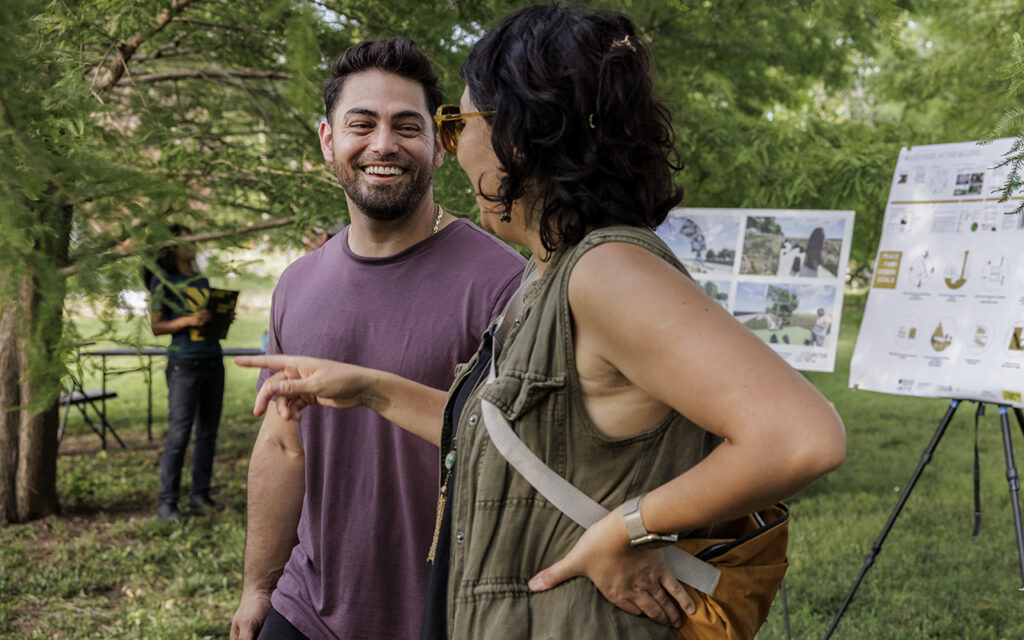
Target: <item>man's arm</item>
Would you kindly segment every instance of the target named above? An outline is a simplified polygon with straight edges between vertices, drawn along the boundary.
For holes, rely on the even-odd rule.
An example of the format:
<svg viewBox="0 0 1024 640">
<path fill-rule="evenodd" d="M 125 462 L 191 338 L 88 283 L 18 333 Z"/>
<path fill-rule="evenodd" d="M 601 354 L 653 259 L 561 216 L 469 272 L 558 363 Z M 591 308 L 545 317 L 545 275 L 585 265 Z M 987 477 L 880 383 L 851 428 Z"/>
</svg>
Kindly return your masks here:
<svg viewBox="0 0 1024 640">
<path fill-rule="evenodd" d="M 154 336 L 169 334 L 174 334 L 185 328 L 192 327 L 199 327 L 209 320 L 210 314 L 208 310 L 203 309 L 189 315 L 180 316 L 172 320 L 164 320 L 164 314 L 160 311 L 153 312 L 151 315 L 151 328 Z"/>
<path fill-rule="evenodd" d="M 243 590 L 239 606 L 232 621 L 231 640 L 252 640 L 257 636 L 270 608 L 270 596 L 297 540 L 297 528 L 305 492 L 304 477 L 304 453 L 299 441 L 295 423 L 281 418 L 273 404 L 267 410 L 252 453 L 248 474 L 247 503 L 247 531 L 244 558 Z"/>
</svg>

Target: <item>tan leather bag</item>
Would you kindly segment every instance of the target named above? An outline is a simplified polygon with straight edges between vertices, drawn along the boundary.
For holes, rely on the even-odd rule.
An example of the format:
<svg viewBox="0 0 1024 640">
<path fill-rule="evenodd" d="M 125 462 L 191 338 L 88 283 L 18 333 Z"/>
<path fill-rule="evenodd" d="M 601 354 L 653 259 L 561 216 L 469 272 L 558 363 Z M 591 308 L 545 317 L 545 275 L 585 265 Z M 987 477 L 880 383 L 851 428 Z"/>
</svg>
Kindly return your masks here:
<svg viewBox="0 0 1024 640">
<path fill-rule="evenodd" d="M 691 615 L 683 615 L 684 625 L 676 631 L 678 638 L 685 640 L 751 640 L 765 621 L 788 566 L 787 556 L 789 510 L 784 504 L 779 504 L 758 513 L 764 525 L 760 524 L 754 514 L 714 527 L 715 538 L 691 538 L 680 540 L 675 545 L 718 568 L 722 572 L 713 597 L 683 584 L 698 609 Z"/>
</svg>

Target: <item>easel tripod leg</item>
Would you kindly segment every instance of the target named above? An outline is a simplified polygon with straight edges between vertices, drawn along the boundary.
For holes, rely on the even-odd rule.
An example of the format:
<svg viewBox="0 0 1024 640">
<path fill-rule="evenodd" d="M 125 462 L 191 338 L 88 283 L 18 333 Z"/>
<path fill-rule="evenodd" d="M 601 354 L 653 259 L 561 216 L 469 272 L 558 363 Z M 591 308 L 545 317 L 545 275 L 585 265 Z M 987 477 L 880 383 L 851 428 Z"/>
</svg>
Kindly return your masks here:
<svg viewBox="0 0 1024 640">
<path fill-rule="evenodd" d="M 880 535 L 873 544 L 869 553 L 865 559 L 864 564 L 836 614 L 825 636 L 826 640 L 831 637 L 838 625 L 842 616 L 852 600 L 855 593 L 880 551 L 884 542 L 924 469 L 931 460 L 936 447 L 944 434 L 960 402 L 959 400 L 952 400 L 934 435 L 925 450 L 910 480 L 900 496 L 898 503 L 890 515 Z"/>
<path fill-rule="evenodd" d="M 1014 521 L 1022 581 L 1022 591 L 1024 591 L 1024 534 L 1022 530 L 1021 512 L 1018 498 L 1020 486 L 1019 478 L 1015 464 L 1011 438 L 1011 433 L 1008 414 L 1009 408 L 1005 406 L 1000 406 L 999 410 L 1007 469 L 1007 475 Z M 1019 408 L 1016 412 L 1019 422 L 1021 417 Z"/>
</svg>

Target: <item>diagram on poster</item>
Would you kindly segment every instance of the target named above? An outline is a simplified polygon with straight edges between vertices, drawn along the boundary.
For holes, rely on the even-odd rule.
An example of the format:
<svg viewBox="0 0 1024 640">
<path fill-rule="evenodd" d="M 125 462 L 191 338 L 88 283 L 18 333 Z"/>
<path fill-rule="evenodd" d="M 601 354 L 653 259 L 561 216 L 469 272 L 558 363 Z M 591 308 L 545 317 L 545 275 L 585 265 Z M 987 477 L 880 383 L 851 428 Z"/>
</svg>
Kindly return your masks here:
<svg viewBox="0 0 1024 640">
<path fill-rule="evenodd" d="M 1007 202 L 999 202 L 1008 169 L 998 166 L 1015 140 L 1005 138 L 984 146 L 973 142 L 907 147 L 900 152 L 885 213 L 875 270 L 851 364 L 850 387 L 906 395 L 965 399 L 1024 407 L 1024 252 L 1021 248 L 1024 237 L 1021 216 L 1015 211 L 1024 199 L 1024 193 L 1017 193 Z"/>
<path fill-rule="evenodd" d="M 708 295 L 719 303 L 797 369 L 832 372 L 834 366 L 846 271 L 854 218 L 853 211 L 679 208 L 672 211 L 657 231 Z"/>
</svg>

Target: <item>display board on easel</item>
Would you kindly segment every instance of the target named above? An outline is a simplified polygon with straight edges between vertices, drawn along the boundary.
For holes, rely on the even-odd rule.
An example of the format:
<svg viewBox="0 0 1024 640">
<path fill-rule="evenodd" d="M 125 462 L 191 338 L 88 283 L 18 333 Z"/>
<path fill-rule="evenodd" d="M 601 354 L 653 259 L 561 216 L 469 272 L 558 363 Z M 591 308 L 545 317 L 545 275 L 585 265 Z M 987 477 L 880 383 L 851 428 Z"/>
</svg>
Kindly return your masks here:
<svg viewBox="0 0 1024 640">
<path fill-rule="evenodd" d="M 1024 219 L 1013 211 L 1021 205 L 1021 194 L 1001 203 L 999 192 L 1007 178 L 1008 168 L 998 167 L 1014 140 L 1003 138 L 985 146 L 972 142 L 906 147 L 899 154 L 886 210 L 875 268 L 851 364 L 850 387 L 903 395 L 965 399 L 1024 407 Z"/>
<path fill-rule="evenodd" d="M 672 249 L 709 296 L 716 300 L 798 370 L 832 371 L 834 367 L 848 259 L 854 219 L 854 211 L 699 208 L 679 208 L 672 210 L 656 232 Z"/>
</svg>

